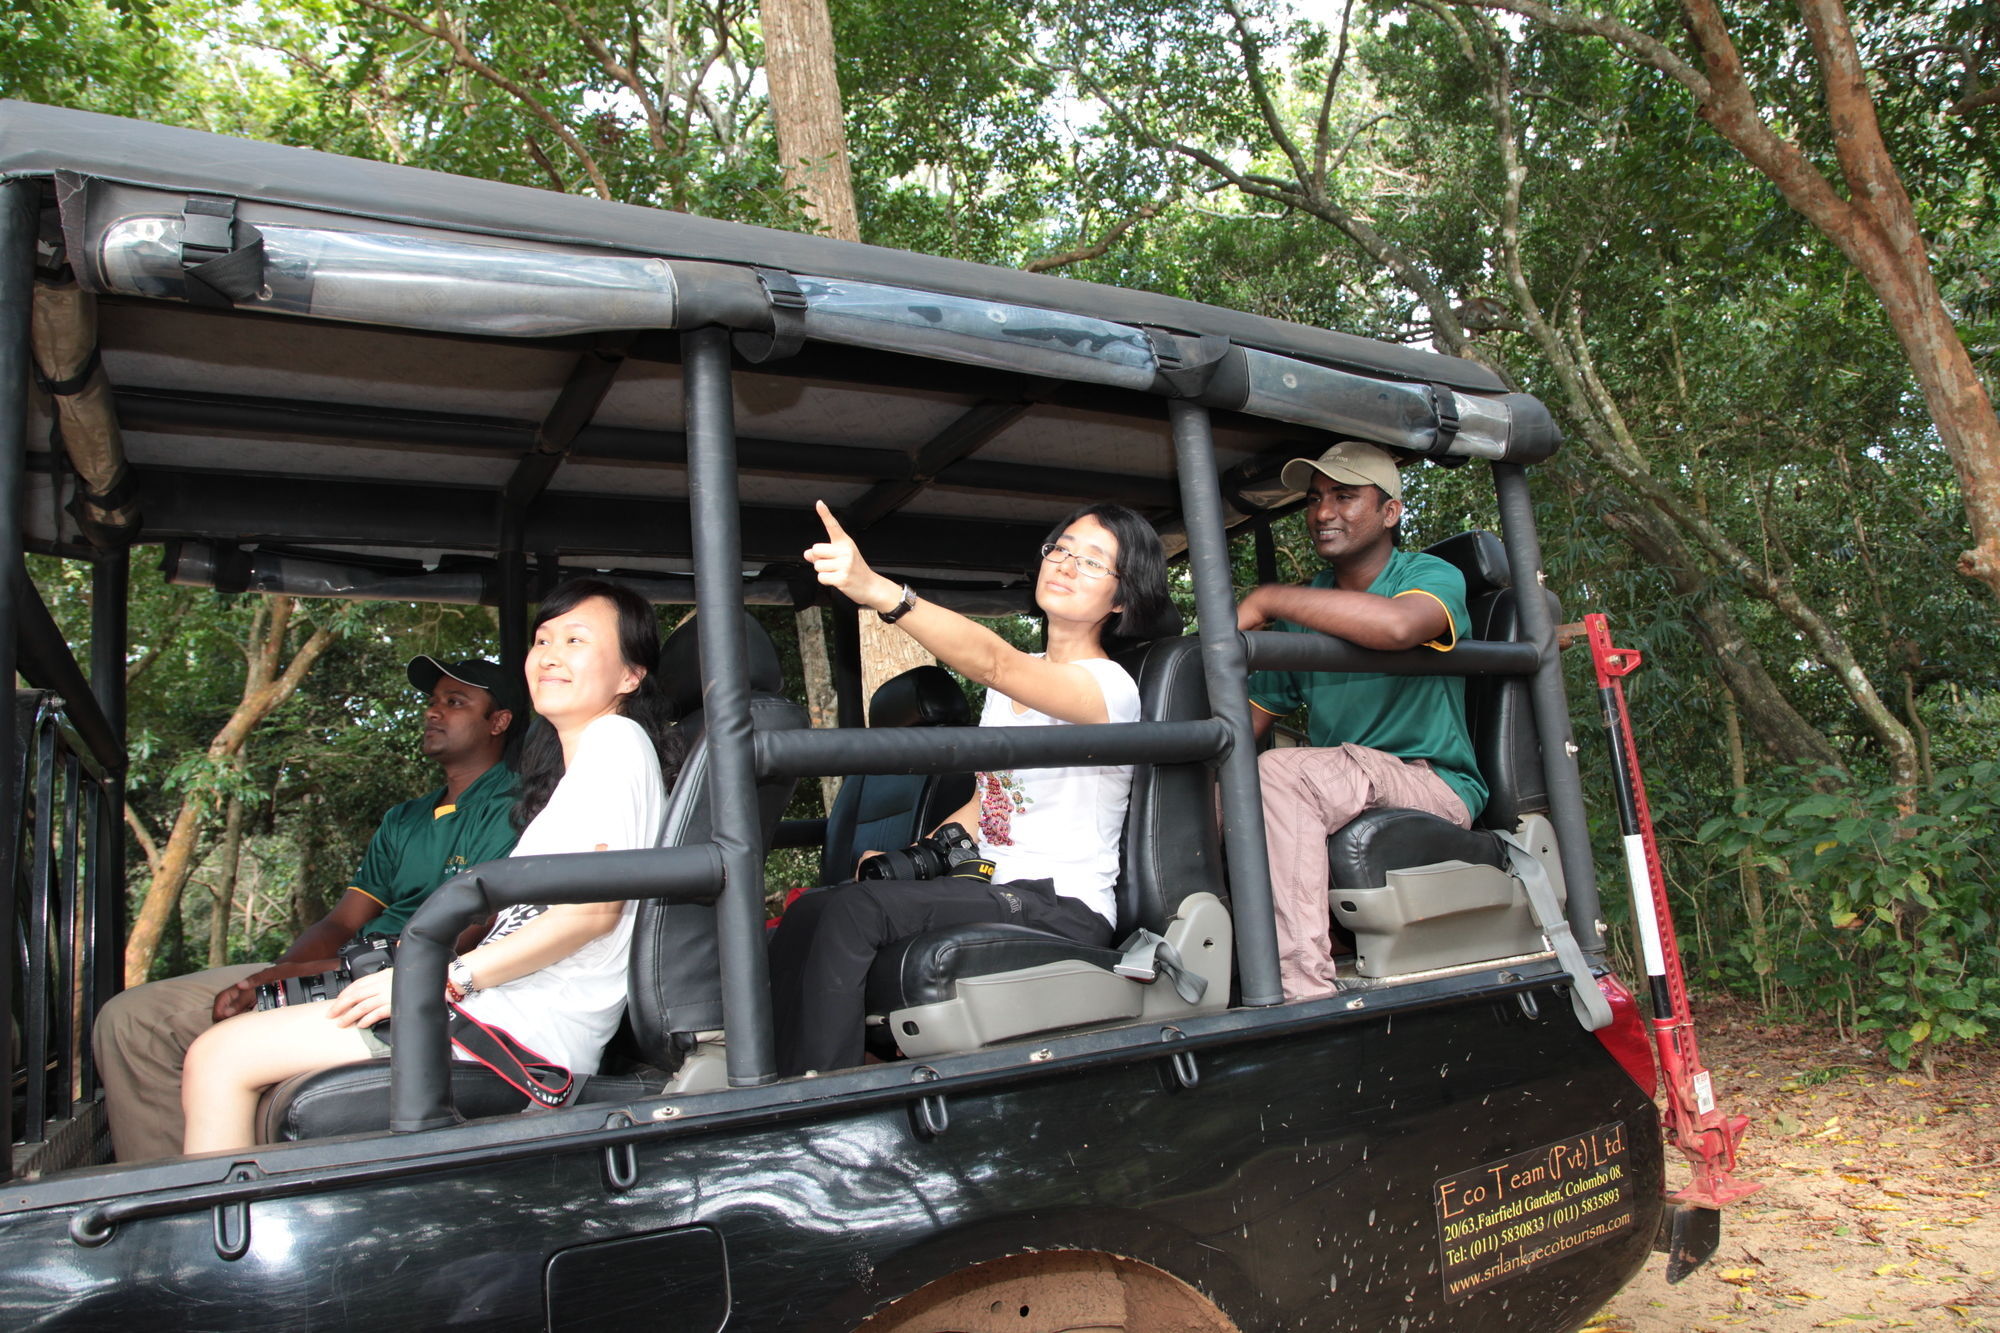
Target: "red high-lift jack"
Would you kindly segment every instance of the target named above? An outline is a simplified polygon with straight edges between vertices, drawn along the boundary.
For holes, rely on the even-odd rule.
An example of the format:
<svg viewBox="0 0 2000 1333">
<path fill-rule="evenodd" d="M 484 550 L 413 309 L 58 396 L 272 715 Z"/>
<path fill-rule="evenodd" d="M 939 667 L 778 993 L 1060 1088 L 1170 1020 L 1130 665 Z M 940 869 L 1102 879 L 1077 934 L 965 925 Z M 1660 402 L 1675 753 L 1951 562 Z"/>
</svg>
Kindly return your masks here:
<svg viewBox="0 0 2000 1333">
<path fill-rule="evenodd" d="M 1620 823 L 1640 940 L 1651 992 L 1652 1028 L 1666 1094 L 1666 1125 L 1672 1141 L 1692 1163 L 1692 1184 L 1669 1198 L 1675 1203 L 1713 1211 L 1761 1189 L 1761 1184 L 1735 1177 L 1737 1149 L 1750 1122 L 1745 1115 L 1725 1116 L 1718 1110 L 1709 1072 L 1700 1061 L 1663 873 L 1621 680 L 1642 664 L 1640 652 L 1612 647 L 1606 616 L 1594 614 L 1583 617 L 1616 775 Z"/>
</svg>

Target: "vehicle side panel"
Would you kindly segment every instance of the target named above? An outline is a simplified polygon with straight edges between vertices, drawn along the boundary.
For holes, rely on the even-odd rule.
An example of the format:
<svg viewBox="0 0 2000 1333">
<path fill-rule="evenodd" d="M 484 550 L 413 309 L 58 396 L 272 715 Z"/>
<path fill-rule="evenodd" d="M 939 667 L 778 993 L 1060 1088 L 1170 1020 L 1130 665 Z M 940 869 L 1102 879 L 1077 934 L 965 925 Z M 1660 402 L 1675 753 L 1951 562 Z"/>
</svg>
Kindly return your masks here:
<svg viewBox="0 0 2000 1333">
<path fill-rule="evenodd" d="M 603 1152 L 566 1153 L 252 1204 L 248 1253 L 232 1262 L 217 1257 L 209 1212 L 130 1222 L 98 1249 L 71 1242 L 66 1211 L 18 1215 L 0 1222 L 0 1326 L 108 1327 L 122 1320 L 212 1330 L 333 1329 L 370 1325 L 527 1330 L 588 1312 L 545 1309 L 550 1260 L 583 1244 L 705 1226 L 722 1241 L 698 1232 L 567 1259 L 556 1266 L 558 1291 L 626 1291 L 627 1305 L 706 1326 L 725 1298 L 732 1329 L 848 1330 L 888 1302 L 968 1265 L 1019 1252 L 1076 1247 L 1139 1259 L 1198 1287 L 1244 1330 L 1576 1329 L 1648 1255 L 1660 1211 L 1661 1149 L 1656 1109 L 1573 1018 L 1560 992 L 1541 992 L 1538 1018 L 1507 998 L 1264 1037 L 1201 1052 L 1196 1087 L 1177 1087 L 1165 1060 L 1066 1072 L 948 1100 L 949 1126 L 926 1139 L 903 1108 L 794 1120 L 724 1135 L 666 1131 L 636 1148 L 637 1181 L 620 1193 L 608 1184 Z M 1452 1302 L 1445 1299 L 1435 1183 L 1608 1124 L 1621 1125 L 1631 1202 L 1616 1232 Z M 712 1279 L 646 1258 L 714 1252 L 728 1255 Z"/>
</svg>

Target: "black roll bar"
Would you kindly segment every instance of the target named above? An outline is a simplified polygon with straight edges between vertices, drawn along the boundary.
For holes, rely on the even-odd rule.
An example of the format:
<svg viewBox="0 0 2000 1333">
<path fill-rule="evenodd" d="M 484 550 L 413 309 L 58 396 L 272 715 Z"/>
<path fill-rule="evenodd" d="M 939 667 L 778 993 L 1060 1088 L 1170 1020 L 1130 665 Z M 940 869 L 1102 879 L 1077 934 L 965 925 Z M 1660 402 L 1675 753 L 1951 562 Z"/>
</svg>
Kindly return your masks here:
<svg viewBox="0 0 2000 1333">
<path fill-rule="evenodd" d="M 1538 654 L 1539 664 L 1532 679 L 1531 698 L 1567 894 L 1567 919 L 1584 953 L 1598 957 L 1604 950 L 1605 931 L 1574 742 L 1555 633 L 1545 597 L 1538 595 L 1546 584 L 1525 469 L 1517 463 L 1494 462 L 1492 468 L 1502 532 L 1524 636 Z"/>
<path fill-rule="evenodd" d="M 651 898 L 675 904 L 706 905 L 715 902 L 723 882 L 723 856 L 714 844 L 698 843 L 682 847 L 505 858 L 474 865 L 437 889 L 411 918 L 402 934 L 392 981 L 392 1008 L 397 1017 L 390 1097 L 392 1131 L 409 1132 L 457 1123 L 448 1092 L 449 1050 L 444 993 L 445 977 L 458 934 L 470 923 L 503 907 L 529 903 L 581 903 Z"/>
<path fill-rule="evenodd" d="M 1214 719 L 1182 722 L 1149 722 L 1022 728 L 936 727 L 857 730 L 833 729 L 756 732 L 752 743 L 759 777 L 802 777 L 823 775 L 960 773 L 1003 769 L 1151 763 L 1205 762 L 1218 759 L 1228 750 L 1232 737 L 1225 723 Z"/>
<path fill-rule="evenodd" d="M 1350 673 L 1360 672 L 1415 676 L 1533 676 L 1540 668 L 1540 654 L 1532 643 L 1462 640 L 1446 653 L 1427 648 L 1393 652 L 1374 651 L 1329 635 L 1256 631 L 1245 635 L 1251 670 L 1303 671 Z"/>
<path fill-rule="evenodd" d="M 17 556 L 9 578 L 15 611 L 14 622 L 18 670 L 34 685 L 62 696 L 66 717 L 99 767 L 109 774 L 123 774 L 128 766 L 121 728 L 114 728 L 101 708 L 97 696 L 72 655 L 66 639 Z"/>
<path fill-rule="evenodd" d="M 96 992 L 86 1007 L 86 1023 L 93 1026 L 99 1009 L 122 988 L 125 841 L 123 767 L 109 770 L 97 809 L 98 830 L 88 845 L 90 892 L 85 959 L 96 982 Z M 129 634 L 130 553 L 126 548 L 98 554 L 93 563 L 92 590 L 91 691 L 114 739 L 121 764 L 126 761 L 127 713 L 126 662 Z M 119 960 L 119 967 L 97 965 L 98 958 Z M 83 1045 L 86 1061 L 94 1059 L 89 1039 Z M 86 1066 L 87 1087 L 95 1077 Z"/>
<path fill-rule="evenodd" d="M 0 568 L 10 571 L 22 561 L 21 500 L 25 457 L 30 367 L 30 316 L 40 188 L 35 180 L 0 181 L 0 563 Z M 0 927 L 10 939 L 0 951 L 0 1007 L 11 1011 L 11 996 L 15 993 L 13 933 L 17 916 L 20 800 L 12 782 L 0 782 Z M 11 687 L 16 675 L 18 596 L 13 579 L 0 576 L 0 681 Z M 0 1099 L 0 1179 L 11 1178 L 14 1131 L 11 1094 Z M 0 707 L 0 761 L 12 765 L 19 744 L 13 706 Z"/>
<path fill-rule="evenodd" d="M 527 560 L 521 545 L 520 525 L 514 524 L 504 533 L 502 547 L 497 556 L 498 622 L 502 668 L 506 671 L 521 674 L 524 668 L 527 644 Z"/>
<path fill-rule="evenodd" d="M 835 594 L 826 613 L 831 626 L 829 649 L 830 663 L 836 697 L 838 726 L 842 728 L 863 728 L 867 722 L 862 673 L 858 606 L 846 597 Z"/>
<path fill-rule="evenodd" d="M 1220 764 L 1224 843 L 1237 943 L 1237 958 L 1243 1004 L 1253 1006 L 1277 1005 L 1283 1000 L 1255 745 L 1245 690 L 1247 655 L 1243 636 L 1237 632 L 1229 557 L 1207 408 L 1185 400 L 1169 400 L 1169 410 L 1196 603 L 1204 676 L 1214 718 L 1226 728 L 1231 742 Z"/>
<path fill-rule="evenodd" d="M 727 1072 L 731 1086 L 759 1086 L 777 1079 L 763 925 L 763 858 L 750 713 L 750 692 L 743 610 L 742 552 L 731 374 L 731 334 L 713 325 L 682 334 L 690 518 L 694 536 L 697 615 L 704 628 L 700 641 L 706 740 L 711 752 L 708 779 L 713 835 L 725 868 L 725 889 L 717 905 L 718 948 L 725 1020 Z"/>
</svg>

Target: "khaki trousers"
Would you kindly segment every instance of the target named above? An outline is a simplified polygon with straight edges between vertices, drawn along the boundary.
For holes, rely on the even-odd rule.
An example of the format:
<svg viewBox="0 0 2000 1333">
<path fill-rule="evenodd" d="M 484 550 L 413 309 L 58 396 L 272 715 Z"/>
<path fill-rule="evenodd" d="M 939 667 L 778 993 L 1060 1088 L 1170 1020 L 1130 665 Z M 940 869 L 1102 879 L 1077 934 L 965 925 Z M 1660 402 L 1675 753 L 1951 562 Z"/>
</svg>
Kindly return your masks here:
<svg viewBox="0 0 2000 1333">
<path fill-rule="evenodd" d="M 1284 994 L 1287 1001 L 1323 997 L 1336 991 L 1330 932 L 1328 837 L 1364 811 L 1382 808 L 1412 808 L 1469 828 L 1471 819 L 1461 798 L 1422 761 L 1407 761 L 1381 751 L 1348 743 L 1337 748 L 1274 748 L 1260 755 L 1259 771 Z"/>
<path fill-rule="evenodd" d="M 212 1005 L 218 992 L 266 967 L 263 963 L 228 966 L 140 985 L 116 995 L 98 1015 L 92 1038 L 116 1159 L 126 1163 L 182 1153 L 184 1132 L 180 1082 L 186 1052 L 195 1039 L 212 1026 Z"/>
</svg>

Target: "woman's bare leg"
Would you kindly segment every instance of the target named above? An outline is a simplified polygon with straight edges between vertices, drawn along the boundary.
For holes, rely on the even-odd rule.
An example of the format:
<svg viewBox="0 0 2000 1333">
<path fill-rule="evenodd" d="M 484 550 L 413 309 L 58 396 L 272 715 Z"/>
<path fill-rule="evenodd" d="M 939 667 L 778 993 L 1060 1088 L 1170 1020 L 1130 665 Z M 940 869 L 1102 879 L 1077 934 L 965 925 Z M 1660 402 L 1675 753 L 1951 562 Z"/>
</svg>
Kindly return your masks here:
<svg viewBox="0 0 2000 1333">
<path fill-rule="evenodd" d="M 247 1147 L 255 1142 L 254 1120 L 258 1098 L 264 1089 L 298 1074 L 373 1058 L 357 1029 L 337 1027 L 326 1016 L 326 1003 L 250 1013 L 224 1021 L 200 1036 L 188 1050 L 182 1081 L 182 1097 L 186 1120 L 184 1151 L 189 1154 Z"/>
</svg>

